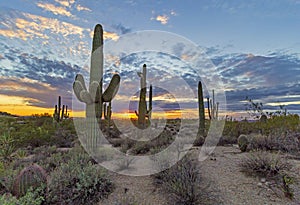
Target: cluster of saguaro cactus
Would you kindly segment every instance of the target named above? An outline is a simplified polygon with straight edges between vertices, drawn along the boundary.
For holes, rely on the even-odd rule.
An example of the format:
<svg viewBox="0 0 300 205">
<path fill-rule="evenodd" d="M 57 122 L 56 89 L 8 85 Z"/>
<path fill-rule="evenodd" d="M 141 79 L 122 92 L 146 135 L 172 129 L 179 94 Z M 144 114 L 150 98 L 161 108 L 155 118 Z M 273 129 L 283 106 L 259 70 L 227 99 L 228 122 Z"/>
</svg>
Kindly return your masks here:
<svg viewBox="0 0 300 205">
<path fill-rule="evenodd" d="M 42 183 L 46 183 L 47 181 L 47 176 L 46 172 L 43 168 L 36 164 L 33 164 L 29 166 L 24 168 L 17 176 L 14 182 L 12 191 L 15 196 L 20 197 L 26 194 L 26 193 L 30 187 L 35 188 L 39 187 Z"/>
<path fill-rule="evenodd" d="M 120 80 L 120 76 L 118 74 L 114 74 L 112 78 L 110 83 L 107 88 L 104 92 L 102 91 L 103 87 L 103 27 L 98 23 L 95 27 L 94 32 L 92 50 L 91 58 L 90 75 L 89 89 L 85 86 L 84 78 L 81 74 L 77 74 L 74 81 L 73 85 L 73 89 L 76 96 L 78 100 L 86 104 L 86 120 L 87 124 L 86 127 L 88 131 L 89 142 L 89 146 L 95 146 L 97 142 L 99 135 L 97 132 L 98 123 L 102 122 L 101 121 L 103 109 L 103 104 L 107 102 L 110 103 L 118 91 L 119 87 Z"/>
<path fill-rule="evenodd" d="M 55 109 L 54 112 L 53 117 L 56 122 L 60 122 L 60 121 L 69 117 L 68 108 L 68 106 L 63 104 L 61 108 L 61 96 L 59 96 L 58 99 L 58 103 L 59 104 L 55 105 Z"/>
<path fill-rule="evenodd" d="M 199 116 L 199 120 L 198 135 L 200 136 L 204 136 L 205 128 L 205 112 L 204 107 L 203 92 L 202 85 L 201 81 L 199 81 L 198 86 L 198 106 Z"/>
<path fill-rule="evenodd" d="M 110 125 L 111 118 L 112 114 L 112 109 L 111 102 L 109 102 L 107 106 L 107 103 L 104 103 L 103 107 L 103 111 L 104 117 L 108 122 L 108 125 Z"/>
<path fill-rule="evenodd" d="M 136 110 L 135 112 L 138 118 L 138 125 L 143 127 L 146 126 L 146 118 L 151 119 L 152 105 L 152 85 L 150 85 L 149 96 L 149 109 L 147 109 L 146 97 L 147 93 L 146 76 L 147 75 L 146 64 L 145 65 L 144 63 L 142 72 L 139 72 L 137 73 L 140 78 L 140 89 L 141 87 L 140 93 L 140 97 L 139 101 L 138 112 Z"/>
<path fill-rule="evenodd" d="M 210 120 L 218 119 L 218 112 L 219 106 L 219 102 L 215 102 L 215 94 L 213 89 L 212 92 L 212 99 L 208 98 L 207 99 L 208 113 Z"/>
</svg>

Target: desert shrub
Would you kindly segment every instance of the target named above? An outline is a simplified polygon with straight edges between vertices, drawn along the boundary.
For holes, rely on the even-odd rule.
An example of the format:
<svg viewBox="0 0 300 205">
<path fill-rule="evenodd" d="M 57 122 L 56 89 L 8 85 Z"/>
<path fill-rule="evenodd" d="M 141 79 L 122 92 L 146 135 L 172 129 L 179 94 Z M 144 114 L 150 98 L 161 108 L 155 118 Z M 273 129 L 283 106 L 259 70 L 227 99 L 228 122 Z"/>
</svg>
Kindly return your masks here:
<svg viewBox="0 0 300 205">
<path fill-rule="evenodd" d="M 212 193 L 208 190 L 209 186 L 203 183 L 202 178 L 199 171 L 199 164 L 196 157 L 188 154 L 180 161 L 174 166 L 170 168 L 155 175 L 156 182 L 160 183 L 163 188 L 171 197 L 172 202 L 176 202 L 173 204 L 183 204 L 188 205 L 201 204 L 205 204 L 214 203 L 211 201 L 212 197 Z"/>
<path fill-rule="evenodd" d="M 93 204 L 97 202 L 101 199 L 105 197 L 112 192 L 114 187 L 112 183 L 108 178 L 103 169 L 94 165 L 90 162 L 86 163 L 80 163 L 80 161 L 72 159 L 66 163 L 65 163 L 58 167 L 51 173 L 50 177 L 50 181 L 48 187 L 49 192 L 48 193 L 47 202 L 51 204 Z"/>
<path fill-rule="evenodd" d="M 122 158 L 117 159 L 115 160 L 115 164 L 116 164 L 118 168 L 117 170 L 120 171 L 129 169 L 130 165 L 135 162 L 135 158 L 122 157 Z"/>
<path fill-rule="evenodd" d="M 18 201 L 16 197 L 15 197 L 10 194 L 4 194 L 0 196 L 0 204 L 3 205 L 17 205 Z"/>
<path fill-rule="evenodd" d="M 291 168 L 291 164 L 288 163 L 286 159 L 281 158 L 279 154 L 273 154 L 269 152 L 263 151 L 258 151 L 260 152 L 251 153 L 241 161 L 240 164 L 241 171 L 249 175 L 254 176 L 264 177 L 265 179 L 274 181 L 273 188 L 282 191 L 286 197 L 293 198 L 293 191 L 291 187 L 293 183 L 293 178 L 287 173 Z"/>
<path fill-rule="evenodd" d="M 268 135 L 269 136 L 258 134 L 253 134 L 249 135 L 249 143 L 247 149 L 248 151 L 253 150 L 272 150 L 285 152 L 290 153 L 298 153 L 300 149 L 300 142 L 299 140 L 300 134 L 296 133 L 275 133 Z"/>
<path fill-rule="evenodd" d="M 231 135 L 222 135 L 220 139 L 219 138 L 218 146 L 222 146 L 227 145 L 237 144 L 237 138 L 235 136 Z"/>
<path fill-rule="evenodd" d="M 124 144 L 126 143 L 126 139 L 122 138 L 109 138 L 106 140 L 108 140 L 110 144 L 114 147 L 120 147 Z"/>
<path fill-rule="evenodd" d="M 8 133 L 3 133 L 5 134 L 0 135 L 0 158 L 4 160 L 9 160 L 12 154 L 15 150 L 15 146 L 14 145 L 15 141 L 12 136 Z"/>
<path fill-rule="evenodd" d="M 246 151 L 248 146 L 250 142 L 249 143 L 249 139 L 247 135 L 242 134 L 242 135 L 239 136 L 237 142 L 238 140 L 238 145 L 241 151 L 244 152 Z"/>
<path fill-rule="evenodd" d="M 269 152 L 263 151 L 258 151 L 260 152 L 255 152 L 251 153 L 241 161 L 240 166 L 242 171 L 246 173 L 251 174 L 258 175 L 267 178 L 271 178 L 277 176 L 286 172 L 290 167 L 291 166 L 287 161 L 280 158 L 279 154 L 273 154 Z"/>
<path fill-rule="evenodd" d="M 90 163 L 95 164 L 95 162 L 85 151 L 82 147 L 78 145 L 71 149 L 70 151 L 61 153 L 62 152 L 53 152 L 54 153 L 46 156 L 48 157 L 43 157 L 42 160 L 39 161 L 39 164 L 49 173 L 53 171 L 55 169 L 63 164 L 68 162 L 70 160 L 75 160 L 79 163 L 84 164 L 82 165 L 89 163 L 87 162 L 92 162 Z M 51 152 L 51 146 L 49 149 L 50 151 L 46 151 L 46 153 L 47 153 Z"/>
<path fill-rule="evenodd" d="M 103 147 L 99 147 L 95 157 L 97 158 L 97 162 L 102 163 L 100 162 L 109 161 L 113 159 L 114 159 L 114 154 L 115 154 L 114 150 L 111 149 L 113 148 Z"/>
<path fill-rule="evenodd" d="M 158 152 L 162 150 L 173 142 L 174 138 L 174 137 L 170 131 L 166 130 L 164 130 L 159 136 L 149 141 L 139 141 L 133 145 L 133 146 L 130 151 L 134 154 L 136 155 L 139 154 L 145 154 L 149 153 L 150 150 L 155 150 Z M 154 153 L 153 153 L 151 154 L 156 154 Z"/>
<path fill-rule="evenodd" d="M 131 153 L 136 155 L 141 154 L 145 154 L 149 152 L 152 147 L 150 142 L 144 141 L 138 141 L 132 148 L 130 151 Z"/>
<path fill-rule="evenodd" d="M 44 186 L 41 187 L 34 190 L 32 188 L 28 190 L 26 194 L 22 197 L 18 199 L 10 194 L 7 194 L 7 193 L 0 196 L 0 204 L 3 205 L 40 205 L 44 203 L 45 199 L 41 194 L 42 191 L 43 193 L 44 187 Z"/>
</svg>

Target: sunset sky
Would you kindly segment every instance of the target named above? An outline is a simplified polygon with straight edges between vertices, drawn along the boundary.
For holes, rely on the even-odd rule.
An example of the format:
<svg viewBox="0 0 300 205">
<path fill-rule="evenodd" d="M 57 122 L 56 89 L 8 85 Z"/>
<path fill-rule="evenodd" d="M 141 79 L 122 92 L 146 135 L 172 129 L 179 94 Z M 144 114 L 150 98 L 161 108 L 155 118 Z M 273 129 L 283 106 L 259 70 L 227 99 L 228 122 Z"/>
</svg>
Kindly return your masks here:
<svg viewBox="0 0 300 205">
<path fill-rule="evenodd" d="M 72 84 L 77 73 L 81 73 L 88 78 L 88 72 L 85 68 L 89 61 L 93 28 L 98 23 L 103 24 L 105 43 L 118 42 L 124 35 L 145 30 L 165 31 L 189 40 L 199 47 L 216 68 L 200 77 L 190 71 L 198 69 L 186 64 L 185 56 L 181 55 L 181 59 L 166 55 L 162 51 L 154 53 L 134 53 L 119 61 L 118 66 L 104 70 L 107 77 L 116 72 L 120 72 L 122 88 L 113 103 L 113 111 L 121 116 L 127 113 L 132 101 L 131 111 L 137 108 L 139 79 L 135 72 L 141 70 L 143 63 L 147 64 L 149 74 L 148 85 L 153 83 L 157 78 L 169 85 L 162 89 L 158 87 L 154 88 L 154 110 L 159 118 L 159 113 L 166 113 L 174 118 L 184 105 L 184 112 L 197 113 L 197 81 L 216 74 L 222 80 L 224 92 L 226 96 L 226 111 L 229 115 L 238 116 L 245 111 L 245 96 L 264 104 L 266 110 L 277 110 L 279 104 L 285 105 L 289 112 L 300 114 L 300 0 L 256 0 L 240 1 L 202 0 L 198 1 L 190 0 L 151 1 L 113 0 L 12 0 L 0 2 L 0 110 L 20 115 L 30 115 L 36 113 L 51 113 L 59 95 L 61 95 L 63 103 L 72 107 Z M 171 96 L 170 88 L 176 88 L 177 97 Z M 211 96 L 210 90 L 205 90 L 205 97 Z M 189 96 L 185 90 L 188 88 L 192 92 Z M 186 86 L 178 81 L 179 76 Z M 184 48 L 176 47 L 178 52 Z"/>
</svg>

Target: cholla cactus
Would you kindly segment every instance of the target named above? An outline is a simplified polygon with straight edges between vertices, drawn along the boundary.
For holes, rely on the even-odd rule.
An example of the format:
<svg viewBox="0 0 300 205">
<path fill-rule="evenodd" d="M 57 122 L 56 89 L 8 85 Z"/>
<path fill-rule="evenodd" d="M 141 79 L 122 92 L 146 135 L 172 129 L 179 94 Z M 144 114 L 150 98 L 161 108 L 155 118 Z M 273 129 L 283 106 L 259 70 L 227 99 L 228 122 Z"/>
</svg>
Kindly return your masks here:
<svg viewBox="0 0 300 205">
<path fill-rule="evenodd" d="M 83 76 L 81 74 L 77 74 L 75 78 L 75 82 L 73 84 L 73 89 L 76 96 L 78 100 L 86 104 L 86 120 L 87 124 L 86 126 L 88 139 L 87 140 L 88 146 L 96 146 L 97 142 L 97 138 L 99 137 L 99 133 L 97 133 L 98 125 L 101 121 L 103 108 L 103 103 L 107 102 L 111 102 L 114 97 L 118 91 L 120 80 L 120 76 L 117 74 L 114 75 L 109 85 L 106 90 L 102 93 L 103 83 L 103 30 L 102 25 L 98 24 L 95 26 L 94 33 L 91 60 L 90 76 L 89 89 L 86 87 Z"/>
<path fill-rule="evenodd" d="M 26 194 L 26 193 L 30 187 L 35 188 L 39 187 L 42 184 L 47 182 L 47 176 L 46 172 L 43 168 L 36 164 L 33 164 L 29 166 L 24 168 L 17 176 L 14 183 L 12 192 L 15 196 L 20 197 Z"/>
</svg>

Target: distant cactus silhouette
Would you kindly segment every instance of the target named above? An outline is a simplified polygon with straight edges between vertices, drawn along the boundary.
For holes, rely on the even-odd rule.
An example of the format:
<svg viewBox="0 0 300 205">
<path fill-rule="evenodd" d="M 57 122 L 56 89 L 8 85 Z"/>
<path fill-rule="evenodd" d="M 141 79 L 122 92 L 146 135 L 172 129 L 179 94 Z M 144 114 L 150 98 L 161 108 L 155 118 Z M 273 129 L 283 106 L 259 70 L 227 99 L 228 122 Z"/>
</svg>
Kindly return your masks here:
<svg viewBox="0 0 300 205">
<path fill-rule="evenodd" d="M 209 118 L 215 120 L 213 119 L 218 119 L 218 112 L 219 106 L 219 102 L 215 102 L 215 94 L 213 89 L 212 92 L 212 99 L 207 98 L 208 111 L 209 117 Z"/>
<path fill-rule="evenodd" d="M 203 136 L 204 136 L 205 128 L 205 112 L 204 108 L 203 93 L 202 85 L 201 81 L 199 81 L 198 86 L 198 102 L 199 118 L 199 122 L 198 135 Z"/>
<path fill-rule="evenodd" d="M 14 183 L 13 187 L 13 191 L 12 191 L 15 196 L 20 197 L 26 194 L 26 193 L 30 187 L 35 188 L 39 187 L 42 183 L 46 183 L 47 181 L 47 176 L 46 172 L 43 168 L 36 164 L 33 164 L 29 166 L 24 168 L 17 176 Z"/>
<path fill-rule="evenodd" d="M 147 92 L 146 77 L 147 72 L 146 67 L 146 63 L 145 65 L 144 63 L 142 72 L 139 72 L 137 73 L 140 78 L 140 97 L 139 101 L 138 112 L 136 110 L 135 112 L 138 118 L 138 125 L 144 127 L 146 126 L 146 118 L 151 119 L 152 105 L 152 85 L 150 85 L 149 96 L 149 109 L 147 109 L 146 96 Z"/>
<path fill-rule="evenodd" d="M 59 104 L 55 105 L 55 109 L 54 112 L 53 117 L 56 122 L 59 122 L 65 118 L 68 118 L 69 116 L 68 109 L 67 105 L 63 105 L 61 108 L 61 96 L 59 96 L 58 99 L 58 103 Z"/>
<path fill-rule="evenodd" d="M 96 131 L 98 125 L 101 121 L 103 108 L 103 103 L 108 102 L 110 103 L 118 91 L 120 82 L 120 74 L 114 74 L 106 90 L 102 93 L 103 83 L 103 29 L 101 25 L 97 24 L 94 30 L 93 42 L 91 60 L 89 90 L 87 90 L 84 80 L 83 76 L 81 74 L 77 74 L 75 78 L 75 82 L 73 84 L 73 89 L 75 94 L 79 101 L 86 103 L 86 111 L 88 135 L 88 146 L 95 146 L 97 143 L 97 139 L 99 135 Z"/>
</svg>

